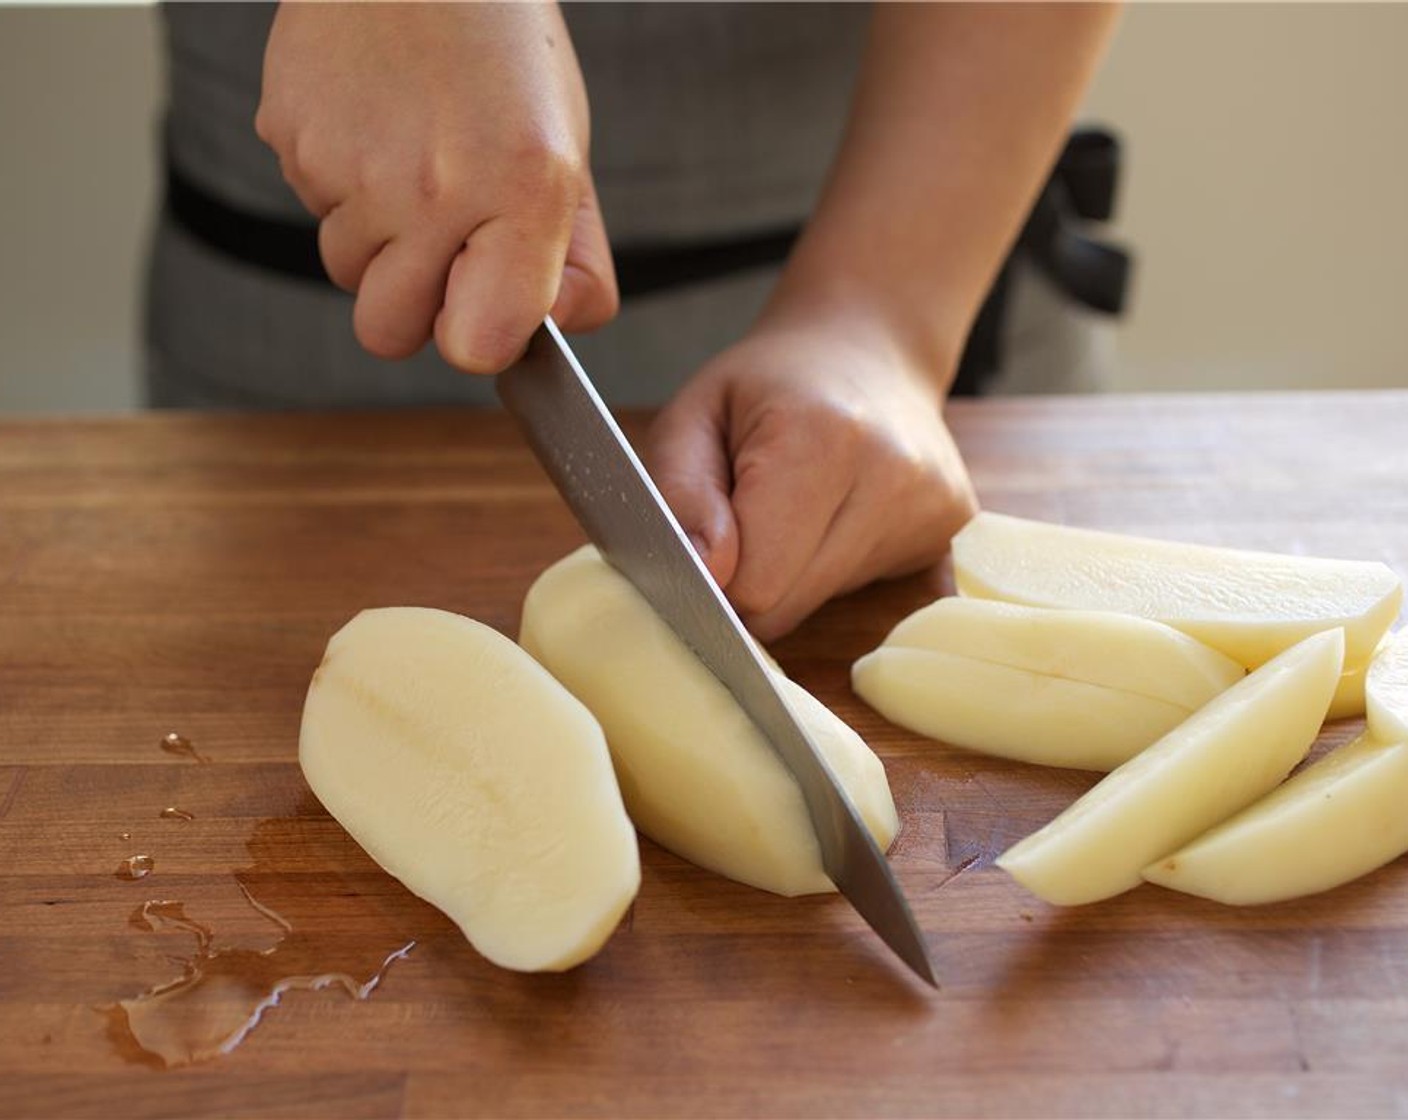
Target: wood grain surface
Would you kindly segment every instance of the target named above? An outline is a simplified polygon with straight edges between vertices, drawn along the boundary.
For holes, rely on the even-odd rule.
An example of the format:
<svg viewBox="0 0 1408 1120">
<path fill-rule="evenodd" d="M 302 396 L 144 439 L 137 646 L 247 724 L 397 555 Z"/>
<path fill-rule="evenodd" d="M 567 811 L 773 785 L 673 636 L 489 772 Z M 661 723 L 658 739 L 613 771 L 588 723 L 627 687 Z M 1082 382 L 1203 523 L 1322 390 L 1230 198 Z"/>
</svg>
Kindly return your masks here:
<svg viewBox="0 0 1408 1120">
<path fill-rule="evenodd" d="M 517 976 L 484 963 L 445 918 L 381 873 L 308 794 L 294 759 L 303 691 L 329 635 L 359 608 L 402 603 L 450 608 L 513 634 L 523 594 L 537 572 L 580 541 L 580 532 L 502 417 L 451 411 L 341 416 L 168 416 L 0 423 L 0 1114 L 7 1116 L 473 1116 L 1408 1115 L 1408 860 L 1320 898 L 1240 911 L 1146 886 L 1103 904 L 1066 912 L 1040 904 L 990 864 L 1003 847 L 1051 818 L 1094 778 L 991 760 L 919 739 L 884 723 L 849 692 L 848 665 L 945 583 L 941 572 L 871 589 L 831 605 L 774 650 L 788 670 L 855 726 L 885 759 L 904 824 L 892 861 L 928 936 L 943 987 L 935 993 L 913 981 L 837 897 L 784 900 L 719 879 L 643 842 L 643 888 L 629 918 L 597 959 L 566 975 Z M 950 415 L 988 508 L 1077 524 L 1286 551 L 1383 560 L 1408 575 L 1408 392 L 998 401 L 954 404 Z M 344 971 L 360 985 L 399 947 L 415 942 L 364 1001 L 336 988 L 290 991 L 228 1055 L 170 1068 L 139 1049 L 114 1005 L 179 977 L 198 951 L 198 928 L 211 931 L 205 959 L 258 972 L 204 989 L 198 1013 L 240 1023 L 268 978 Z M 190 925 L 140 917 L 147 900 L 178 901 Z M 124 880 L 117 871 L 136 853 L 152 857 L 151 875 Z M 162 749 L 168 731 L 186 736 L 204 761 Z M 1358 731 L 1353 721 L 1326 729 L 1326 744 Z M 285 918 L 285 931 L 249 899 Z"/>
</svg>

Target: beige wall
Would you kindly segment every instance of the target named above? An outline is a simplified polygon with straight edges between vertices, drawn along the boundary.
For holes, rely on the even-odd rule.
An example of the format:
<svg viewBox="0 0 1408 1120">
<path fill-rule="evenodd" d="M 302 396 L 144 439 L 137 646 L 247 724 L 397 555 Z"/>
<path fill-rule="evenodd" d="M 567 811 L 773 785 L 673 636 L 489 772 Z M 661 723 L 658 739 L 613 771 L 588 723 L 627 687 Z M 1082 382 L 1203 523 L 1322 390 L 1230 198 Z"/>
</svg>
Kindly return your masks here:
<svg viewBox="0 0 1408 1120">
<path fill-rule="evenodd" d="M 1403 306 L 1408 293 L 1408 71 L 1408 5 L 1150 5 L 1130 9 L 1090 101 L 1091 114 L 1117 123 L 1128 139 L 1131 162 L 1120 226 L 1141 255 L 1134 313 L 1119 334 L 1118 387 L 1408 386 L 1408 337 Z"/>
<path fill-rule="evenodd" d="M 150 212 L 159 84 L 157 17 L 152 8 L 42 9 L 0 7 L 0 202 L 0 410 L 92 410 L 131 407 L 136 399 L 140 247 Z"/>
<path fill-rule="evenodd" d="M 1141 254 L 1134 313 L 1120 332 L 1115 388 L 1408 384 L 1408 337 L 1399 303 L 1408 292 L 1408 131 L 1401 118 L 1408 101 L 1408 5 L 1236 5 L 1133 6 L 1090 101 L 1091 115 L 1119 125 L 1132 153 L 1119 227 Z M 0 9 L 0 383 L 0 410 L 56 410 L 130 407 L 135 399 L 140 248 L 150 210 L 159 74 L 157 18 L 150 9 Z"/>
</svg>

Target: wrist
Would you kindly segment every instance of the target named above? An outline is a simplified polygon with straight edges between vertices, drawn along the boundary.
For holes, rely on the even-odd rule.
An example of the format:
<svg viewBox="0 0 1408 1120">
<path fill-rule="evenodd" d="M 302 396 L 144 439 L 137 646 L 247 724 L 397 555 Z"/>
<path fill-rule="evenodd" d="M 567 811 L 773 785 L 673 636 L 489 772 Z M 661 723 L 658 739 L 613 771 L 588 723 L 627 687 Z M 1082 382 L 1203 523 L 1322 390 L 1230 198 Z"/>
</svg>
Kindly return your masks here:
<svg viewBox="0 0 1408 1120">
<path fill-rule="evenodd" d="M 844 339 L 850 344 L 865 346 L 917 375 L 942 397 L 946 396 L 957 370 L 967 333 L 966 315 L 961 322 L 930 302 L 914 299 L 842 269 L 799 269 L 790 264 L 760 317 L 758 326 L 764 329 L 794 329 L 819 330 Z"/>
</svg>

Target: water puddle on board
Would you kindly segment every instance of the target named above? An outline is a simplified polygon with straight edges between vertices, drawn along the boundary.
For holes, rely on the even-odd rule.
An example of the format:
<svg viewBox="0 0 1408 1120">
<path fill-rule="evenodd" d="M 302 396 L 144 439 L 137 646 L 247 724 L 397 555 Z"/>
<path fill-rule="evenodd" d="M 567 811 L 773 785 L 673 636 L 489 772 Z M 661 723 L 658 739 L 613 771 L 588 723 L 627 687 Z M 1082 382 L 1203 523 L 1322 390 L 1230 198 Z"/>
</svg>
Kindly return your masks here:
<svg viewBox="0 0 1408 1120">
<path fill-rule="evenodd" d="M 367 1000 L 394 962 L 405 957 L 416 944 L 411 940 L 387 953 L 367 948 L 330 954 L 324 940 L 299 933 L 279 913 L 257 901 L 241 883 L 247 902 L 283 932 L 275 945 L 262 949 L 238 947 L 215 948 L 213 929 L 190 917 L 180 901 L 160 899 L 145 900 L 132 914 L 129 923 L 149 932 L 187 934 L 194 940 L 194 953 L 182 963 L 181 974 L 109 1008 L 110 1032 L 127 1056 L 171 1068 L 213 1059 L 235 1050 L 288 991 L 334 988 L 355 1000 Z"/>
<path fill-rule="evenodd" d="M 178 973 L 129 998 L 100 1009 L 107 1016 L 109 1037 L 126 1060 L 156 1067 L 180 1067 L 220 1057 L 236 1049 L 288 992 L 333 989 L 354 1000 L 367 1000 L 395 962 L 407 956 L 416 943 L 378 898 L 363 896 L 350 876 L 331 871 L 321 875 L 290 869 L 319 845 L 336 844 L 340 851 L 318 851 L 320 859 L 343 865 L 352 842 L 341 830 L 329 835 L 316 804 L 309 797 L 296 816 L 260 821 L 246 844 L 253 864 L 230 872 L 244 901 L 258 914 L 265 931 L 257 946 L 216 944 L 216 931 L 178 899 L 149 897 L 130 913 L 128 924 L 146 935 L 185 941 L 187 951 L 169 955 Z M 121 863 L 116 875 L 125 880 L 145 879 L 155 868 L 155 858 L 142 853 Z M 174 732 L 161 739 L 161 748 L 171 754 L 206 763 L 188 740 Z M 162 819 L 192 821 L 196 813 L 169 805 L 157 814 Z"/>
</svg>

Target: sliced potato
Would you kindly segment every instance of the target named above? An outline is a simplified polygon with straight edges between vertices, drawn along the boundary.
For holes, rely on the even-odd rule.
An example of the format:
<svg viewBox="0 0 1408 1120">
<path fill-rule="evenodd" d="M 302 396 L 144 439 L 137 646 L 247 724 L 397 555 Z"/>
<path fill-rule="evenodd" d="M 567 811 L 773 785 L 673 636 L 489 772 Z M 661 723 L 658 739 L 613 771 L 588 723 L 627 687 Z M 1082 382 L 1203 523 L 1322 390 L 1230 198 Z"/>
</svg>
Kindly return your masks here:
<svg viewBox="0 0 1408 1120">
<path fill-rule="evenodd" d="M 448 612 L 418 608 L 390 608 L 362 612 L 333 636 L 306 695 L 298 757 L 309 785 L 321 802 L 378 864 L 457 923 L 476 948 L 497 965 L 526 971 L 567 969 L 594 954 L 609 936 L 636 894 L 639 882 L 638 844 L 614 778 L 602 731 L 588 710 L 514 643 L 486 626 Z"/>
<path fill-rule="evenodd" d="M 1058 611 L 976 599 L 947 598 L 925 607 L 900 623 L 879 648 L 856 662 L 851 675 L 856 692 L 894 723 L 951 744 L 1033 763 L 1103 770 L 1115 768 L 1183 721 L 1187 716 L 1244 675 L 1241 665 L 1179 632 L 1149 620 L 1103 612 Z"/>
<path fill-rule="evenodd" d="M 1399 612 L 1403 591 L 1398 577 L 1382 563 L 1298 557 L 1172 542 L 1051 524 L 985 512 L 974 518 L 952 541 L 957 588 L 965 595 L 1055 608 L 1115 611 L 1162 621 L 1253 669 L 1312 633 L 1339 628 L 1345 633 L 1345 665 L 1366 664 L 1377 642 Z"/>
<path fill-rule="evenodd" d="M 1408 627 L 1387 639 L 1369 665 L 1365 681 L 1365 712 L 1368 731 L 1381 741 L 1390 742 L 1408 740 Z"/>
<path fill-rule="evenodd" d="M 1143 869 L 1143 878 L 1164 887 L 1234 905 L 1269 903 L 1329 890 L 1372 871 L 1408 851 L 1408 742 L 1385 744 L 1365 734 L 1302 770 L 1265 797 L 1185 846 Z"/>
<path fill-rule="evenodd" d="M 1141 882 L 1141 870 L 1268 792 L 1303 758 L 1317 734 L 1340 675 L 1344 650 L 1342 632 L 1337 630 L 1311 635 L 1228 689 L 1155 744 L 1115 770 L 1052 822 L 1006 851 L 997 862 L 1027 888 L 1049 902 L 1066 905 L 1093 902 L 1125 891 Z"/>
<path fill-rule="evenodd" d="M 1105 611 L 1056 610 L 988 600 L 947 597 L 920 609 L 901 621 L 884 640 L 883 647 L 944 652 L 1147 697 L 1194 710 L 1246 675 L 1239 663 L 1172 628 L 1147 619 Z"/>
<path fill-rule="evenodd" d="M 1356 667 L 1347 667 L 1342 674 L 1326 716 L 1327 722 L 1365 716 L 1366 704 L 1365 687 L 1368 665 L 1362 664 Z"/>
<path fill-rule="evenodd" d="M 588 546 L 552 566 L 534 583 L 525 602 L 520 641 L 595 713 L 605 730 L 629 813 L 642 832 L 684 858 L 741 882 L 786 896 L 835 890 L 822 868 L 817 841 L 798 786 L 768 743 L 721 684 L 674 634 L 630 583 Z M 803 689 L 779 674 L 780 684 L 881 848 L 888 848 L 899 826 L 882 764 L 857 735 Z"/>
</svg>

